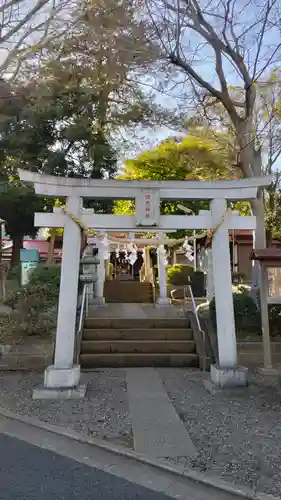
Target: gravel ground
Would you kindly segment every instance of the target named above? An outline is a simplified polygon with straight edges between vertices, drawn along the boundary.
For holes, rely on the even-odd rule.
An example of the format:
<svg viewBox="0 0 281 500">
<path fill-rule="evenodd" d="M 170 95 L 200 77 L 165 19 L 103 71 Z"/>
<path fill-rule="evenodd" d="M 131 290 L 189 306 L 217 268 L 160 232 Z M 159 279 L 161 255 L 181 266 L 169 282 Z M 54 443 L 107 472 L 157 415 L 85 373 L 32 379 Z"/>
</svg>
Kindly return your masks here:
<svg viewBox="0 0 281 500">
<path fill-rule="evenodd" d="M 42 384 L 42 375 L 27 373 L 0 373 L 0 406 L 22 415 L 34 416 L 45 422 L 72 428 L 89 436 L 93 436 L 110 441 L 117 442 L 126 446 L 133 447 L 132 435 L 126 387 L 126 374 L 123 370 L 106 369 L 83 374 L 81 382 L 88 382 L 87 398 L 81 401 L 74 400 L 64 401 L 32 401 L 32 389 Z"/>
<path fill-rule="evenodd" d="M 198 452 L 198 456 L 190 463 L 186 457 L 168 458 L 169 462 L 178 464 L 221 477 L 228 481 L 246 485 L 260 492 L 275 494 L 279 499 L 281 488 L 281 395 L 273 381 L 257 375 L 251 375 L 249 388 L 229 391 L 219 391 L 212 395 L 204 389 L 203 382 L 205 375 L 198 371 L 178 369 L 158 369 L 160 375 L 168 394 L 185 426 Z M 69 427 L 85 434 L 121 444 L 133 448 L 132 430 L 127 395 L 125 370 L 115 369 L 106 369 L 83 374 L 82 382 L 88 382 L 87 399 L 80 401 L 32 401 L 32 388 L 42 383 L 42 375 L 21 373 L 0 373 L 0 405 L 19 414 L 33 416 L 47 422 Z"/>
<path fill-rule="evenodd" d="M 277 392 L 276 381 L 252 374 L 249 387 L 244 389 L 238 389 L 225 392 L 219 391 L 212 395 L 207 392 L 203 386 L 204 374 L 177 369 L 160 370 L 159 372 L 165 387 L 179 415 L 183 421 L 198 452 L 198 456 L 190 464 L 184 456 L 177 459 L 168 459 L 172 463 L 181 464 L 209 474 L 218 475 L 229 481 L 248 486 L 261 492 L 274 494 L 280 497 L 281 485 L 281 392 Z"/>
</svg>

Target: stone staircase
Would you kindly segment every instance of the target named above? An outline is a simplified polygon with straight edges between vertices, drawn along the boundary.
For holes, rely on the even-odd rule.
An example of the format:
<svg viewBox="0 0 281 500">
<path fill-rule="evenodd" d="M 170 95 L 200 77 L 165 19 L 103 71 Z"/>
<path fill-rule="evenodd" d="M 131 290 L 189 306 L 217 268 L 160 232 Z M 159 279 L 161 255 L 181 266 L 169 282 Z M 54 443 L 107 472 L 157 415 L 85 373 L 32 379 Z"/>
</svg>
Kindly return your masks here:
<svg viewBox="0 0 281 500">
<path fill-rule="evenodd" d="M 80 364 L 83 369 L 92 369 L 102 367 L 172 367 L 198 367 L 199 362 L 192 331 L 188 318 L 180 317 L 125 318 L 89 317 L 85 321 L 80 354 Z"/>
<path fill-rule="evenodd" d="M 153 303 L 153 288 L 152 284 L 148 282 L 144 282 L 129 280 L 125 281 L 119 280 L 106 280 L 104 286 L 104 295 L 106 303 Z"/>
</svg>

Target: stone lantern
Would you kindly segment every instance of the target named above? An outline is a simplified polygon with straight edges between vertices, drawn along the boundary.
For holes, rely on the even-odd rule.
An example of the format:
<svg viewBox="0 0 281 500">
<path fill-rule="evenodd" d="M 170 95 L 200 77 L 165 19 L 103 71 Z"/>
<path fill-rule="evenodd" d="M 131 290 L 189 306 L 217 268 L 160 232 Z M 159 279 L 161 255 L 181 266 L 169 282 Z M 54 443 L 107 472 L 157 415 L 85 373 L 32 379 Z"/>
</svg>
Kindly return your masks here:
<svg viewBox="0 0 281 500">
<path fill-rule="evenodd" d="M 80 276 L 80 283 L 84 284 L 88 284 L 88 288 L 89 300 L 92 302 L 95 294 L 94 288 L 94 284 L 97 280 L 98 276 L 98 265 L 100 264 L 100 260 L 97 256 L 93 256 L 93 253 L 87 252 L 87 248 L 80 262 L 82 265 L 83 272 Z"/>
</svg>

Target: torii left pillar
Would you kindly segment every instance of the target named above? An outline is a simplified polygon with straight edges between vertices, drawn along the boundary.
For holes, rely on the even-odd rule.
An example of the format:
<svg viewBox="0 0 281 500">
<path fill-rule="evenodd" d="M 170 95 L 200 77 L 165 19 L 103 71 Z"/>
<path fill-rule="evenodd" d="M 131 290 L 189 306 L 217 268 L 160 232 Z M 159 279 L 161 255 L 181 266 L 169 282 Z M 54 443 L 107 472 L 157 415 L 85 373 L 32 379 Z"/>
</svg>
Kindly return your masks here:
<svg viewBox="0 0 281 500">
<path fill-rule="evenodd" d="M 54 364 L 46 368 L 44 376 L 44 388 L 35 389 L 33 393 L 33 399 L 76 398 L 84 398 L 87 386 L 80 385 L 80 366 L 74 364 L 75 341 L 76 313 L 77 309 L 78 287 L 81 241 L 81 235 L 79 226 L 69 217 L 65 217 L 63 240 L 63 245 L 61 269 L 61 277 L 55 348 Z M 67 210 L 77 217 L 79 217 L 81 209 L 82 199 L 77 196 L 72 196 L 67 199 Z"/>
</svg>

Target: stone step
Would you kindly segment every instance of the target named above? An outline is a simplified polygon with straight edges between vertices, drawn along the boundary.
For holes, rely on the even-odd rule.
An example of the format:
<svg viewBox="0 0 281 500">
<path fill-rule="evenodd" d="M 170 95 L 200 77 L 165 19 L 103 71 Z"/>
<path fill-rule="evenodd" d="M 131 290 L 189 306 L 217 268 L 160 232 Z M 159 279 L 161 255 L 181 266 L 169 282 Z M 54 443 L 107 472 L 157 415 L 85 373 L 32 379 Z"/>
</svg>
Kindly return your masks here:
<svg viewBox="0 0 281 500">
<path fill-rule="evenodd" d="M 114 280 L 112 281 L 106 281 L 104 287 L 104 293 L 105 299 L 107 303 L 149 303 L 153 302 L 153 291 L 151 283 L 146 282 L 132 281 L 122 281 Z"/>
<path fill-rule="evenodd" d="M 148 303 L 152 303 L 153 301 L 153 296 L 147 296 L 149 295 L 142 296 L 134 295 L 129 297 L 125 296 L 112 297 L 105 294 L 105 299 L 107 304 L 116 303 L 120 303 L 120 301 L 123 303 L 129 304 L 134 303 L 144 303 L 142 304 Z"/>
<path fill-rule="evenodd" d="M 156 353 L 151 354 L 137 353 L 127 353 L 125 354 L 111 353 L 109 354 L 81 354 L 80 359 L 80 364 L 83 369 L 92 369 L 104 367 L 198 367 L 198 358 L 197 354 L 191 353 L 170 354 Z"/>
<path fill-rule="evenodd" d="M 95 329 L 84 329 L 83 334 L 83 340 L 95 341 L 96 340 L 159 340 L 193 340 L 193 331 L 189 328 L 154 328 L 148 329 L 144 328 L 116 329 L 99 328 Z"/>
<path fill-rule="evenodd" d="M 145 296 L 152 295 L 153 292 L 152 289 L 140 289 L 116 290 L 112 289 L 114 290 L 105 290 L 105 292 L 104 292 L 106 297 L 111 297 L 118 296 L 127 297 L 133 294 L 136 296 L 144 297 Z"/>
<path fill-rule="evenodd" d="M 132 290 L 143 292 L 147 292 L 151 290 L 153 288 L 152 287 L 151 283 L 134 281 L 109 281 L 104 283 L 104 289 L 108 292 L 113 292 L 117 291 L 124 292 L 128 292 Z"/>
<path fill-rule="evenodd" d="M 180 329 L 188 329 L 190 326 L 190 322 L 188 318 L 173 317 L 151 318 L 116 318 L 94 317 L 89 317 L 85 319 L 84 328 L 87 329 L 135 329 L 136 327 L 140 329 L 171 329 L 175 330 Z M 94 316 L 94 311 L 92 313 Z"/>
<path fill-rule="evenodd" d="M 128 290 L 132 290 L 147 291 L 149 290 L 153 287 L 150 283 L 130 281 L 117 281 L 113 282 L 108 282 L 104 284 L 104 288 L 110 291 L 121 290 L 123 291 Z"/>
<path fill-rule="evenodd" d="M 146 354 L 161 353 L 196 353 L 196 348 L 194 341 L 168 341 L 162 340 L 158 341 L 152 340 L 147 341 L 139 340 L 122 340 L 114 341 L 110 340 L 88 341 L 83 340 L 81 347 L 81 355 L 85 354 L 106 353 L 118 353 L 122 354 L 133 353 L 142 353 Z"/>
</svg>

